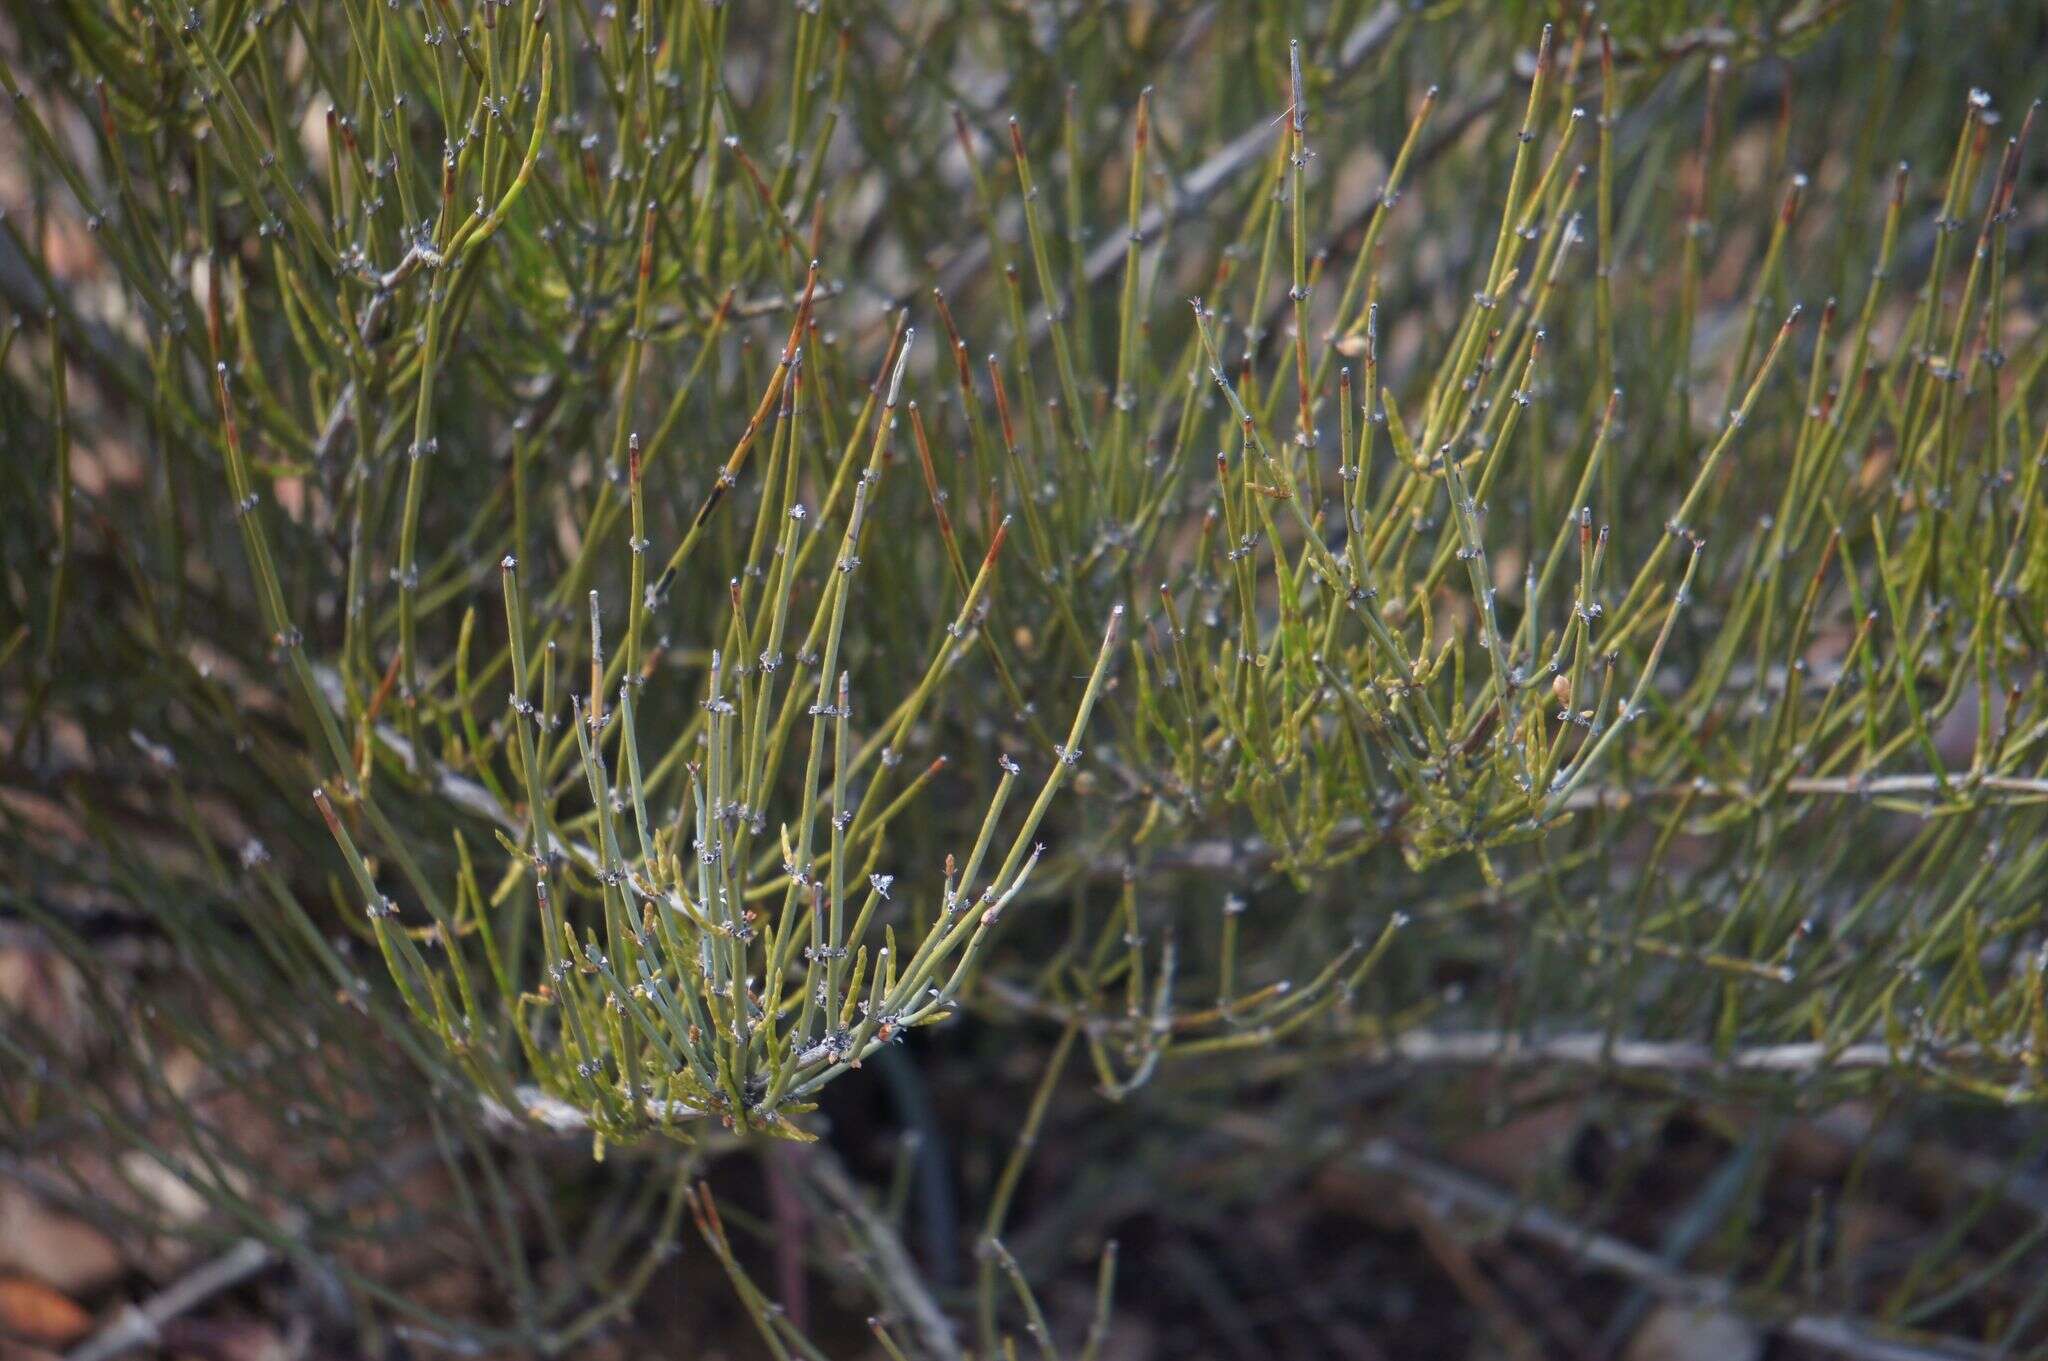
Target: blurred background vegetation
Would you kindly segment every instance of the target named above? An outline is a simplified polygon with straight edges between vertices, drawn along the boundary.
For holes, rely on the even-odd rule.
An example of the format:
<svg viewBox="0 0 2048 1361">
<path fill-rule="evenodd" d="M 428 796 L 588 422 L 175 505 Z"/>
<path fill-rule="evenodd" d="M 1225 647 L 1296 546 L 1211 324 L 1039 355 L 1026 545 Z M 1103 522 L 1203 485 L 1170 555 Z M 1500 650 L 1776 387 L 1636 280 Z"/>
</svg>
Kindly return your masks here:
<svg viewBox="0 0 2048 1361">
<path fill-rule="evenodd" d="M 0 1356 L 280 1355 L 1984 1357 L 2048 1355 L 2048 923 L 2048 536 L 2042 159 L 2027 147 L 2048 13 L 2026 0 L 1044 2 L 18 2 L 0 9 L 0 865 Z"/>
</svg>

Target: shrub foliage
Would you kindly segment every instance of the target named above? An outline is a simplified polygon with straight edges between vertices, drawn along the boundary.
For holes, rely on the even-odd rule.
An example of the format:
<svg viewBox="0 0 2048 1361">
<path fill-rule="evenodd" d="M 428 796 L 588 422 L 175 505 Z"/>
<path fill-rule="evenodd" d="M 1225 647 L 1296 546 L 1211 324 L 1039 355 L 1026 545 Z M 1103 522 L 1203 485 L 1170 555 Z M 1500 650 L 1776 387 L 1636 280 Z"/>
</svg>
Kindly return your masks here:
<svg viewBox="0 0 2048 1361">
<path fill-rule="evenodd" d="M 12 7 L 4 22 L 0 410 L 5 419 L 5 907 L 37 947 L 76 961 L 90 1038 L 11 1016 L 0 1048 L 13 1173 L 79 1197 L 106 1148 L 141 1149 L 272 1254 L 321 1262 L 412 1343 L 554 1351 L 623 1325 L 690 1214 L 771 1352 L 820 1355 L 695 1178 L 734 1154 L 796 1172 L 845 1237 L 884 1354 L 1093 1353 L 1117 1312 L 1113 1250 L 1086 1321 L 1047 1320 L 1038 1290 L 1093 1233 L 1049 1209 L 1026 1252 L 1011 1217 L 1049 1116 L 1075 1169 L 1127 1161 L 1163 1200 L 1180 1137 L 1236 1139 L 1237 1177 L 1346 1159 L 1485 1218 L 1517 1201 L 1430 1159 L 1456 1132 L 1567 1105 L 1580 1131 L 1653 1131 L 1676 1111 L 1727 1110 L 1730 1155 L 1660 1264 L 1592 1264 L 1662 1296 L 1708 1294 L 1818 1350 L 2040 1346 L 2039 1232 L 1983 1243 L 2048 1087 L 2048 827 L 2048 422 L 2042 422 L 2042 178 L 2028 146 L 2044 21 L 2026 5 L 1587 6 L 797 4 L 133 3 Z M 1907 1135 L 1963 1115 L 1994 1175 L 1891 1266 L 1765 1207 L 1765 1165 L 1795 1127 L 1848 1110 Z M 904 1248 L 900 1207 L 854 1184 L 824 1089 L 877 1082 L 935 1139 L 946 1120 L 921 1093 L 1000 1103 L 975 1221 Z M 475 1243 L 491 1302 L 451 1315 L 355 1260 L 336 1183 L 367 1200 L 404 1174 L 375 1150 L 414 1141 L 457 1189 L 438 1229 Z M 1535 1236 L 1568 1259 L 1603 1232 L 1641 1160 L 1582 1185 L 1562 1152 L 1528 1170 Z M 198 1097 L 164 1077 L 166 1053 L 194 1053 L 214 1084 Z M 284 1164 L 255 1128 L 308 1130 Z"/>
</svg>

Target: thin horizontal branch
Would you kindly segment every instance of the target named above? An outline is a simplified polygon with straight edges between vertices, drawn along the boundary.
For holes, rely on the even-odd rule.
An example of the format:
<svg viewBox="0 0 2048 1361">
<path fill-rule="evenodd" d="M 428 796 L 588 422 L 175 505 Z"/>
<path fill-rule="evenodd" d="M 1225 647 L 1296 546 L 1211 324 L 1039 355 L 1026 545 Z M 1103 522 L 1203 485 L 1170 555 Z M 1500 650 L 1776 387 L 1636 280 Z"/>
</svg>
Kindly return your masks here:
<svg viewBox="0 0 2048 1361">
<path fill-rule="evenodd" d="M 1977 775 L 1965 772 L 1944 779 L 1933 774 L 1913 773 L 1888 776 L 1796 777 L 1785 782 L 1784 793 L 1797 796 L 1850 797 L 1942 796 L 1952 802 L 1957 791 L 1965 795 L 1978 791 L 2033 797 L 2048 796 L 2048 779 L 2015 776 Z M 1617 809 L 1646 799 L 1671 797 L 1686 791 L 1687 786 L 1675 785 L 1638 791 L 1612 787 L 1589 787 L 1575 791 L 1565 804 L 1570 810 Z M 1702 795 L 1748 801 L 1758 797 L 1758 790 L 1743 781 L 1709 785 L 1697 791 Z"/>
<path fill-rule="evenodd" d="M 1370 1044 L 1369 1051 L 1374 1058 L 1422 1064 L 1494 1064 L 1524 1066 L 1551 1063 L 1677 1073 L 1732 1072 L 1786 1075 L 1808 1075 L 1839 1071 L 1890 1069 L 1913 1061 L 1882 1042 L 1865 1042 L 1836 1047 L 1810 1042 L 1739 1047 L 1723 1055 L 1707 1044 L 1693 1041 L 1610 1038 L 1596 1031 L 1532 1038 L 1499 1031 L 1451 1031 L 1413 1030 Z M 1982 1053 L 1973 1045 L 1946 1052 L 1945 1057 L 1976 1057 Z"/>
<path fill-rule="evenodd" d="M 1886 1043 L 1871 1041 L 1833 1047 L 1815 1042 L 1744 1046 L 1722 1053 L 1699 1041 L 1612 1038 L 1600 1032 L 1575 1032 L 1536 1038 L 1497 1030 L 1453 1031 L 1419 1029 L 1363 1040 L 1359 1049 L 1370 1062 L 1457 1066 L 1467 1065 L 1532 1066 L 1547 1064 L 1603 1067 L 1650 1072 L 1810 1076 L 1833 1072 L 1876 1071 L 1915 1066 L 1930 1056 L 1924 1053 L 1897 1053 Z M 1124 1013 L 1088 1013 L 1082 1009 L 1043 1000 L 1018 984 L 994 975 L 982 981 L 984 990 L 1002 1006 L 1062 1024 L 1078 1024 L 1087 1033 L 1100 1036 L 1120 1032 L 1133 1023 Z M 1960 1045 L 1939 1051 L 1938 1057 L 1955 1061 L 1986 1057 L 1979 1045 Z"/>
<path fill-rule="evenodd" d="M 1962 772 L 1942 778 L 1930 773 L 1827 777 L 1795 777 L 1785 782 L 1782 793 L 1794 797 L 1831 798 L 1922 798 L 1953 806 L 1974 806 L 1980 793 L 2007 796 L 1987 803 L 2048 798 L 2048 778 Z M 1241 874 L 1255 871 L 1270 863 L 1278 852 L 1260 836 L 1194 840 L 1148 856 L 1140 866 L 1123 855 L 1106 856 L 1090 868 L 1094 878 L 1121 878 L 1134 870 L 1142 874 L 1190 873 Z M 1760 793 L 1746 781 L 1697 784 L 1686 782 L 1639 787 L 1584 786 L 1571 792 L 1564 805 L 1566 812 L 1618 811 L 1646 802 L 1672 799 L 1689 793 L 1701 798 L 1754 802 Z M 1333 848 L 1348 846 L 1369 831 L 1366 820 L 1352 817 L 1333 826 L 1327 843 Z"/>
<path fill-rule="evenodd" d="M 533 1121 L 556 1133 L 573 1133 L 589 1129 L 589 1115 L 579 1107 L 548 1094 L 536 1085 L 522 1084 L 513 1091 L 520 1108 L 516 1112 L 491 1097 L 480 1098 L 486 1122 L 501 1130 L 514 1131 L 523 1128 L 525 1120 Z M 650 1120 L 668 1123 L 706 1118 L 711 1113 L 682 1102 L 649 1098 L 644 1106 Z"/>
</svg>

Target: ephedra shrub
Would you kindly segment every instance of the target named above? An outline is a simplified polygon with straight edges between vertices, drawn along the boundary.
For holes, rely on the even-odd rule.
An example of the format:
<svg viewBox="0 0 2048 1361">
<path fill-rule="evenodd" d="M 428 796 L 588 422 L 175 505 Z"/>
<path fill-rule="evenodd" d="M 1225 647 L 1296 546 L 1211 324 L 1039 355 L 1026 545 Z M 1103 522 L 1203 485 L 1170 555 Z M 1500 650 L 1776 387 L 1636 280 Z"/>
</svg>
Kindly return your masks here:
<svg viewBox="0 0 2048 1361">
<path fill-rule="evenodd" d="M 1465 1301 L 1445 1329 L 1525 1351 L 1561 1324 L 1472 1277 L 1442 1218 L 1468 1215 L 1588 1273 L 1587 1311 L 1620 1347 L 1654 1295 L 1843 1354 L 2011 1354 L 2043 1339 L 2027 1116 L 2043 1098 L 2048 695 L 2039 173 L 2028 152 L 2043 21 L 2024 6 L 1756 7 L 1148 7 L 433 3 L 15 9 L 7 19 L 5 457 L 25 510 L 7 523 L 8 906 L 31 945 L 77 970 L 82 1036 L 25 1020 L 6 1044 L 13 1173 L 134 1226 L 160 1227 L 136 1185 L 108 1194 L 103 1168 L 126 1149 L 198 1192 L 197 1239 L 229 1230 L 345 1285 L 360 1341 L 558 1352 L 629 1327 L 688 1214 L 770 1352 L 1092 1353 L 1146 1293 L 1186 1290 L 1248 1197 L 1321 1166 L 1392 1181 Z M 407 1210 L 483 1282 L 461 1310 L 426 1303 L 365 1246 L 360 1212 L 424 1166 L 446 1208 Z M 1924 1147 L 1949 1167 L 1920 1240 L 1875 1259 L 1834 1223 Z M 767 1172 L 770 1208 L 736 1239 L 699 1176 L 733 1162 Z M 804 1280 L 830 1275 L 874 1327 L 813 1340 Z M 1467 1134 L 1530 1134 L 1511 1187 L 1475 1177 Z M 1793 1210 L 1785 1162 L 1821 1136 L 1854 1146 Z M 876 1194 L 878 1102 L 920 1137 Z M 1300 1346 L 1243 1302 L 1214 1316 L 1245 1347 Z M 1706 1171 L 1658 1165 L 1685 1127 L 1714 1152 Z M 1656 1176 L 1682 1185 L 1673 1219 L 1642 1208 Z M 1366 1329 L 1397 1327 L 1378 1295 L 1345 1306 Z M 1980 72 L 1927 55 L 1963 31 Z M 1100 1249 L 1134 1219 L 1157 1250 Z M 206 1071 L 198 1090 L 163 1076 L 173 1053 Z M 1191 1148 L 1226 1170 L 1189 1190 Z"/>
</svg>

